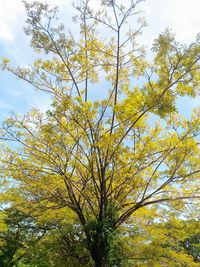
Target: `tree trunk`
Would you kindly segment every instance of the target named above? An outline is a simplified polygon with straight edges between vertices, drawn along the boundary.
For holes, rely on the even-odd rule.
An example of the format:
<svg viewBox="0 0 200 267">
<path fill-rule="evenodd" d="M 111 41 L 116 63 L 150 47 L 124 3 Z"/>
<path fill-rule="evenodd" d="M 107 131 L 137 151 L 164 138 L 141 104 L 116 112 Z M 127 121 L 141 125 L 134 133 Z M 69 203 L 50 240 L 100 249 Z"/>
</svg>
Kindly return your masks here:
<svg viewBox="0 0 200 267">
<path fill-rule="evenodd" d="M 0 258 L 0 267 L 5 267 L 5 266 L 2 260 Z"/>
<path fill-rule="evenodd" d="M 95 243 L 91 249 L 91 255 L 95 264 L 95 267 L 106 267 L 106 256 L 105 258 L 103 247 L 102 249 L 100 245 L 99 247 L 99 243 L 98 245 L 96 244 L 95 246 Z"/>
</svg>

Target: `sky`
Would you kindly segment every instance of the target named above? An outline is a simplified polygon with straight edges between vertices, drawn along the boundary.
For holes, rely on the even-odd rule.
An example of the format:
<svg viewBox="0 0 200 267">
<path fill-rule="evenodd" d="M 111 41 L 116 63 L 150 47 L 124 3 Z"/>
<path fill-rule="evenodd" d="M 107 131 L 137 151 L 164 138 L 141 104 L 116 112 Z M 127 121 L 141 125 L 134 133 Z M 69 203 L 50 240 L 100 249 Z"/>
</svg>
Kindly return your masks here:
<svg viewBox="0 0 200 267">
<path fill-rule="evenodd" d="M 140 6 L 143 11 L 142 15 L 145 17 L 148 24 L 141 39 L 144 44 L 150 47 L 154 39 L 167 27 L 171 28 L 180 42 L 189 43 L 194 41 L 197 34 L 200 30 L 200 18 L 199 14 L 200 6 L 200 0 L 147 0 Z M 0 58 L 5 57 L 10 59 L 13 65 L 29 65 L 33 60 L 33 52 L 30 47 L 28 38 L 23 32 L 26 17 L 23 3 L 19 0 L 0 0 Z M 0 123 L 13 112 L 20 114 L 25 113 L 33 107 L 40 108 L 43 112 L 48 108 L 50 103 L 48 95 L 34 90 L 35 89 L 8 73 L 4 72 L 0 72 Z M 65 24 L 73 31 L 73 25 L 71 21 L 72 14 L 75 13 L 70 0 L 46 0 L 46 3 L 59 6 L 60 12 L 60 17 L 63 19 Z M 192 106 L 200 104 L 199 98 L 192 102 L 188 102 L 186 98 L 181 101 L 184 104 L 186 113 Z M 123 2 L 127 2 L 129 0 L 122 0 Z M 93 0 L 93 2 L 99 0 Z"/>
</svg>

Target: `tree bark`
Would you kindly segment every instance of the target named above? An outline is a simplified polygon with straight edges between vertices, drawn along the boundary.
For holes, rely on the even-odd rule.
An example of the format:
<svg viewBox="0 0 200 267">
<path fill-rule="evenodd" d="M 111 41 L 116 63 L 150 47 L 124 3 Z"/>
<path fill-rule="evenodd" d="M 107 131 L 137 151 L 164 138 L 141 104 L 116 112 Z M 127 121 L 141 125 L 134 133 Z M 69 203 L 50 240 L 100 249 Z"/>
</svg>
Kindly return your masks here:
<svg viewBox="0 0 200 267">
<path fill-rule="evenodd" d="M 103 256 L 103 252 L 101 248 L 102 247 L 94 246 L 91 251 L 91 253 L 95 266 L 96 267 L 106 267 L 106 258 L 104 254 Z"/>
</svg>

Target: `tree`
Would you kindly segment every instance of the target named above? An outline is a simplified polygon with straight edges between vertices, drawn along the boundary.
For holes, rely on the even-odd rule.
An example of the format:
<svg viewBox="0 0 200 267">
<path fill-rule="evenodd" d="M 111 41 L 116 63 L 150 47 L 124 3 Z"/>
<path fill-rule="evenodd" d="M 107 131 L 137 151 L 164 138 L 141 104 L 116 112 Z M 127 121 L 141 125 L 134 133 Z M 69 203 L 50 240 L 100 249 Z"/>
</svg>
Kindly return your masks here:
<svg viewBox="0 0 200 267">
<path fill-rule="evenodd" d="M 51 9 L 48 5 L 37 2 L 30 3 L 24 2 L 27 13 L 27 26 L 24 31 L 31 39 L 31 44 L 36 52 L 43 55 L 28 68 L 12 67 L 7 59 L 3 60 L 2 67 L 40 90 L 50 93 L 52 97 L 52 107 L 44 114 L 34 109 L 23 116 L 14 115 L 3 123 L 1 138 L 19 144 L 15 150 L 11 146 L 3 150 L 1 158 L 1 167 L 5 180 L 10 181 L 10 186 L 2 197 L 2 201 L 8 202 L 34 217 L 38 221 L 48 220 L 54 222 L 72 224 L 76 229 L 75 240 L 80 241 L 84 252 L 85 266 L 91 266 L 91 258 L 96 267 L 111 266 L 125 266 L 126 252 L 125 237 L 131 238 L 130 228 L 135 218 L 142 219 L 147 213 L 153 217 L 152 223 L 156 226 L 160 219 L 159 215 L 166 205 L 184 209 L 188 202 L 196 203 L 199 197 L 199 150 L 200 114 L 199 109 L 194 110 L 189 120 L 179 115 L 177 107 L 177 98 L 184 96 L 195 97 L 199 94 L 200 78 L 199 54 L 200 50 L 199 38 L 189 46 L 176 42 L 174 35 L 168 30 L 159 35 L 152 47 L 154 58 L 151 62 L 145 54 L 145 49 L 137 44 L 137 38 L 145 24 L 144 19 L 137 19 L 142 0 L 129 0 L 126 7 L 118 1 L 108 0 L 102 1 L 99 11 L 91 9 L 90 1 L 86 0 L 75 6 L 79 14 L 74 20 L 80 23 L 80 39 L 70 32 L 66 32 L 63 24 L 57 25 L 57 8 Z M 96 96 L 97 90 L 101 90 L 101 97 Z M 130 26 L 137 23 L 138 27 L 134 29 Z M 163 266 L 161 262 L 154 266 Z M 172 262 L 170 266 L 179 266 Z M 128 231 L 122 234 L 125 227 Z"/>
<path fill-rule="evenodd" d="M 3 210 L 0 214 L 0 266 L 7 267 L 18 266 L 18 264 L 21 260 L 26 255 L 29 248 L 33 246 L 42 238 L 45 233 L 44 229 L 40 229 L 38 232 L 38 228 L 35 225 L 34 220 L 21 212 L 11 207 Z"/>
<path fill-rule="evenodd" d="M 191 220 L 181 219 L 177 213 L 177 207 L 175 211 L 171 206 L 171 211 L 159 212 L 155 211 L 150 213 L 146 210 L 141 210 L 136 212 L 131 224 L 124 230 L 123 239 L 123 243 L 126 244 L 126 257 L 129 258 L 129 264 L 124 266 L 140 266 L 144 267 L 153 266 L 199 266 L 198 255 L 198 245 L 199 245 L 197 237 L 199 233 L 199 223 L 196 219 Z"/>
</svg>

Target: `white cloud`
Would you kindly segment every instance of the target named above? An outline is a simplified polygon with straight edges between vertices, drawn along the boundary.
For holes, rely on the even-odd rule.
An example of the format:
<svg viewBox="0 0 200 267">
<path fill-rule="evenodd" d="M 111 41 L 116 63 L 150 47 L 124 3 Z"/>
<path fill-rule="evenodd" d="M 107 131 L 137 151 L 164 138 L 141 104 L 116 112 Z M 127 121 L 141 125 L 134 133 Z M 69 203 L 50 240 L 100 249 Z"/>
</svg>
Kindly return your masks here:
<svg viewBox="0 0 200 267">
<path fill-rule="evenodd" d="M 0 34 L 0 39 L 3 40 L 7 40 L 9 41 L 13 40 L 16 34 L 20 27 L 19 27 L 21 23 L 23 20 L 24 14 L 24 10 L 23 3 L 19 0 L 5 0 L 7 1 L 0 0 L 0 23 L 1 27 Z"/>
<path fill-rule="evenodd" d="M 14 37 L 14 36 L 8 29 L 7 24 L 0 19 L 1 28 L 0 35 L 0 39 L 6 40 L 10 40 L 9 41 L 13 39 Z"/>
<path fill-rule="evenodd" d="M 200 0 L 169 0 L 165 1 L 157 0 L 146 0 L 144 6 L 145 14 L 147 21 L 149 25 L 148 30 L 148 36 L 150 40 L 157 35 L 167 27 L 171 28 L 176 35 L 179 40 L 183 42 L 190 42 L 194 40 L 197 34 L 200 30 L 200 18 L 199 14 L 200 6 Z"/>
<path fill-rule="evenodd" d="M 0 23 L 1 27 L 0 34 L 0 40 L 3 41 L 10 41 L 14 40 L 17 35 L 21 30 L 22 32 L 22 28 L 24 25 L 25 18 L 26 18 L 24 5 L 21 0 L 9 0 L 3 1 L 5 0 L 0 0 Z M 69 4 L 70 0 L 49 0 L 47 1 L 43 0 L 40 2 L 45 2 L 49 4 L 55 6 L 53 5 L 61 6 L 65 5 L 67 8 L 67 4 Z M 32 0 L 28 0 L 27 2 L 32 2 Z"/>
</svg>

